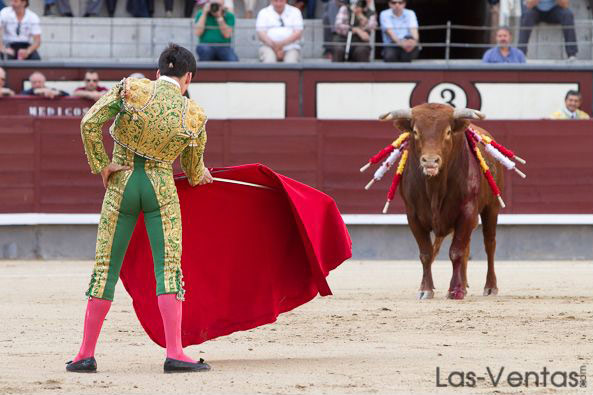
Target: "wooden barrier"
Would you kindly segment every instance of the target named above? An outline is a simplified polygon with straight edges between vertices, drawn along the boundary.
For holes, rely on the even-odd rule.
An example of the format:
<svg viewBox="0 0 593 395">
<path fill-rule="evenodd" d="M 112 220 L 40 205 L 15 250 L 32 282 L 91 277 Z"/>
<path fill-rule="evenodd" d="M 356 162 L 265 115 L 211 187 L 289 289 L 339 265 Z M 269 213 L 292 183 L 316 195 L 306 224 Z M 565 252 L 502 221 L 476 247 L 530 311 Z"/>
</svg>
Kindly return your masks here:
<svg viewBox="0 0 593 395">
<path fill-rule="evenodd" d="M 390 124 L 373 121 L 326 121 L 313 118 L 289 118 L 281 120 L 244 120 L 208 121 L 207 166 L 217 167 L 260 162 L 281 173 L 319 189 L 334 197 L 344 214 L 379 213 L 384 203 L 390 177 L 377 184 L 368 192 L 363 189 L 373 172 L 361 174 L 358 170 L 372 154 L 392 140 L 396 133 Z M 90 174 L 79 133 L 80 119 L 75 117 L 0 116 L 0 213 L 95 213 L 99 211 L 103 194 L 100 178 Z M 528 175 L 527 180 L 507 171 L 503 198 L 508 205 L 503 213 L 590 214 L 593 210 L 593 135 L 589 121 L 484 121 L 479 124 L 491 131 L 497 140 L 515 151 L 529 162 L 521 167 Z M 397 196 L 391 207 L 390 213 L 403 213 L 403 204 Z M 109 153 L 114 145 L 105 133 L 105 143 Z"/>
</svg>

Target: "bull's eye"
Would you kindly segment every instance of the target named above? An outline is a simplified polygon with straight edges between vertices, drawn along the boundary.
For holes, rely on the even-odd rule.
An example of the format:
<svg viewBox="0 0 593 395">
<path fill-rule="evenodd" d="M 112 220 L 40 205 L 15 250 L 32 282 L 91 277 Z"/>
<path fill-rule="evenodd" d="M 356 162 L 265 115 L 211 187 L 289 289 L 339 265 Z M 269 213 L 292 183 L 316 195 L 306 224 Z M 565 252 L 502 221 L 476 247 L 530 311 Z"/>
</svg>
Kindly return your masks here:
<svg viewBox="0 0 593 395">
<path fill-rule="evenodd" d="M 412 130 L 412 134 L 414 138 L 414 139 L 418 140 L 419 138 L 419 132 L 418 134 L 417 130 L 413 129 L 415 130 Z"/>
<path fill-rule="evenodd" d="M 446 134 L 446 138 L 449 139 L 451 138 L 452 134 L 452 133 L 451 129 L 447 129 Z"/>
</svg>

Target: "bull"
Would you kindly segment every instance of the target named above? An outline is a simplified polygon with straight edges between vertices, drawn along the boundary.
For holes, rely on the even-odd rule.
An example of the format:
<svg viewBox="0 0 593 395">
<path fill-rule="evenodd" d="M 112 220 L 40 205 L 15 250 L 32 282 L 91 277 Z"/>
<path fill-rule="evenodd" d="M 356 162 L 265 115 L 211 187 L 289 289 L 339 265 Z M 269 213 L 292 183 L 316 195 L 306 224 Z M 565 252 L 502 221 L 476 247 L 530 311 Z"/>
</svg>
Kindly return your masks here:
<svg viewBox="0 0 593 395">
<path fill-rule="evenodd" d="M 473 154 L 464 132 L 469 126 L 487 135 L 486 131 L 471 123 L 471 119 L 483 119 L 484 115 L 477 110 L 467 109 L 455 109 L 447 105 L 430 103 L 408 109 L 393 111 L 379 117 L 384 121 L 394 121 L 394 125 L 401 131 L 410 133 L 408 161 L 401 179 L 400 194 L 405 204 L 408 223 L 419 248 L 419 257 L 423 267 L 423 274 L 418 295 L 419 299 L 430 299 L 434 297 L 434 287 L 431 266 L 439 251 L 444 238 L 453 233 L 449 254 L 453 270 L 447 297 L 453 299 L 463 299 L 467 291 L 467 268 L 472 231 L 478 226 L 478 214 L 481 218 L 484 242 L 489 265 L 483 295 L 496 295 L 498 291 L 494 262 L 496 243 L 496 228 L 500 205 L 497 199 L 490 191 L 479 164 Z M 501 164 L 484 154 L 495 181 L 502 190 L 503 184 L 503 174 Z M 431 231 L 435 237 L 432 241 Z"/>
</svg>

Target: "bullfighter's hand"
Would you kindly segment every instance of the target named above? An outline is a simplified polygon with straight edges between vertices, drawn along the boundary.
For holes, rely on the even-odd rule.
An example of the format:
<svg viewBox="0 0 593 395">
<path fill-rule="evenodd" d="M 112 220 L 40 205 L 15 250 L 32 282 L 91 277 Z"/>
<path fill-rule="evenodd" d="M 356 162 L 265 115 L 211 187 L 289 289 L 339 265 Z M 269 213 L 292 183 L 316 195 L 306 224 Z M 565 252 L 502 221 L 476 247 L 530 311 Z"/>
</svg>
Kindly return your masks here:
<svg viewBox="0 0 593 395">
<path fill-rule="evenodd" d="M 123 166 L 112 162 L 102 170 L 101 171 L 101 175 L 104 187 L 107 188 L 109 178 L 113 173 L 124 170 L 131 170 L 131 167 L 127 166 Z"/>
<path fill-rule="evenodd" d="M 198 184 L 199 185 L 203 185 L 208 184 L 213 182 L 213 178 L 210 172 L 206 167 L 204 170 L 204 172 L 202 178 Z"/>
</svg>

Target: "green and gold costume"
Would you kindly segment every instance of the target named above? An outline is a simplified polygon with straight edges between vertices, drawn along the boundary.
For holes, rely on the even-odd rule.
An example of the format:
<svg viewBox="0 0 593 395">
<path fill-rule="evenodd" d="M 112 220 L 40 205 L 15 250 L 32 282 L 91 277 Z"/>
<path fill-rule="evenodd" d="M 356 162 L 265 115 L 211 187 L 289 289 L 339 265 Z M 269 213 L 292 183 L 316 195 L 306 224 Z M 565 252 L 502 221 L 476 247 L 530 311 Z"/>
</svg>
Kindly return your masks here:
<svg viewBox="0 0 593 395">
<path fill-rule="evenodd" d="M 198 185 L 204 174 L 203 153 L 206 141 L 205 123 L 207 119 L 203 111 L 195 102 L 182 96 L 175 80 L 165 77 L 156 80 L 125 78 L 94 104 L 83 119 L 81 125 L 81 135 L 92 174 L 100 173 L 110 162 L 103 145 L 101 128 L 109 119 L 116 118 L 109 131 L 115 141 L 112 162 L 132 168 L 112 173 L 103 202 L 98 228 L 95 265 L 86 296 L 112 300 L 125 252 L 140 213 L 143 212 L 153 256 L 157 289 L 157 295 L 174 293 L 182 300 L 184 295 L 181 267 L 181 217 L 178 198 L 172 172 L 172 163 L 181 153 L 181 165 L 191 185 Z"/>
</svg>

